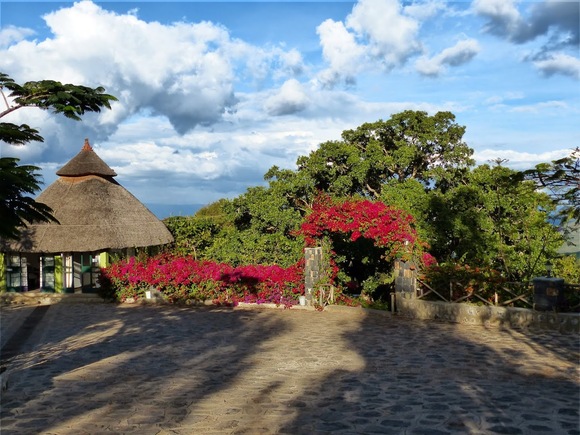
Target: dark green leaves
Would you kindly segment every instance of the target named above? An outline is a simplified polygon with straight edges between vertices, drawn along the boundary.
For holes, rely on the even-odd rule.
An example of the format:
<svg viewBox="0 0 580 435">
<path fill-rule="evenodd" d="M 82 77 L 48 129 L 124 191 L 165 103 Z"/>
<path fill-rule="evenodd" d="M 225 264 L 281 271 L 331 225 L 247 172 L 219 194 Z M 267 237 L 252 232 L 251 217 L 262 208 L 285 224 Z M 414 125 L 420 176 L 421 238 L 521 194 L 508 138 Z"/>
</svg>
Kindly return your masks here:
<svg viewBox="0 0 580 435">
<path fill-rule="evenodd" d="M 79 85 L 65 84 L 52 80 L 32 81 L 19 85 L 6 75 L 0 72 L 0 88 L 4 88 L 10 91 L 8 97 L 14 98 L 10 111 L 20 107 L 36 107 L 62 114 L 69 119 L 79 120 L 87 112 L 100 112 L 103 107 L 110 109 L 110 101 L 117 101 L 116 97 L 104 93 L 104 88 L 100 87 L 94 88 Z M 0 112 L 1 118 L 5 112 Z"/>
<path fill-rule="evenodd" d="M 18 228 L 26 226 L 27 222 L 41 221 L 45 222 L 57 220 L 51 214 L 52 210 L 44 204 L 34 201 L 30 196 L 40 189 L 40 177 L 37 172 L 40 168 L 27 165 L 18 165 L 18 158 L 0 158 L 0 238 L 17 239 L 20 233 Z"/>
</svg>

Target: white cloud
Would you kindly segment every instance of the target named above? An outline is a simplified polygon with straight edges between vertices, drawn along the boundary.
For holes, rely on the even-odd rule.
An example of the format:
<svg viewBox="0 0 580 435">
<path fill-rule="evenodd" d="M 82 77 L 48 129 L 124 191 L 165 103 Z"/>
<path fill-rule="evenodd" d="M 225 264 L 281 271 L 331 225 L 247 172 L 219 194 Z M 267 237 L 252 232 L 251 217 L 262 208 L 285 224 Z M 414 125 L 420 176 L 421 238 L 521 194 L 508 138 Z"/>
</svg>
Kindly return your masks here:
<svg viewBox="0 0 580 435">
<path fill-rule="evenodd" d="M 137 143 L 118 144 L 113 148 L 108 148 L 95 147 L 95 152 L 125 177 L 138 177 L 148 174 L 148 178 L 156 178 L 183 174 L 192 175 L 198 178 L 206 180 L 214 179 L 221 175 L 225 168 L 219 164 L 217 153 L 208 151 L 199 152 L 178 150 L 168 146 L 162 146 L 153 142 L 135 142 Z M 155 173 L 159 175 L 152 177 Z"/>
<path fill-rule="evenodd" d="M 329 64 L 329 68 L 323 71 L 319 76 L 320 81 L 325 85 L 333 86 L 342 80 L 349 82 L 353 82 L 355 77 L 365 65 L 365 48 L 357 43 L 354 35 L 347 30 L 342 22 L 338 22 L 328 19 L 318 26 L 317 30 L 322 48 L 323 59 Z"/>
<path fill-rule="evenodd" d="M 543 74 L 547 76 L 558 74 L 569 76 L 577 80 L 580 80 L 580 59 L 578 58 L 561 53 L 556 53 L 545 59 L 534 62 L 535 67 Z"/>
<path fill-rule="evenodd" d="M 429 0 L 422 3 L 414 3 L 404 6 L 403 10 L 406 15 L 413 18 L 418 20 L 423 21 L 434 16 L 441 11 L 447 10 L 447 3 L 441 0 Z"/>
<path fill-rule="evenodd" d="M 33 30 L 26 28 L 18 27 L 10 25 L 0 29 L 0 49 L 5 48 L 14 43 L 19 42 L 35 34 Z"/>
<path fill-rule="evenodd" d="M 506 101 L 517 100 L 525 98 L 525 94 L 522 92 L 506 92 L 505 94 L 499 95 L 494 95 L 485 99 L 484 103 L 488 105 L 497 105 L 502 103 Z"/>
<path fill-rule="evenodd" d="M 368 37 L 370 53 L 381 60 L 382 64 L 389 69 L 405 63 L 409 57 L 419 52 L 421 48 L 417 39 L 419 27 L 419 22 L 413 18 L 405 15 L 401 5 L 398 0 L 359 0 L 346 20 L 347 27 L 355 31 L 359 37 Z"/>
<path fill-rule="evenodd" d="M 342 82 L 348 85 L 355 83 L 357 75 L 363 71 L 378 70 L 389 71 L 404 64 L 411 57 L 420 52 L 422 48 L 418 38 L 419 22 L 415 17 L 428 17 L 439 9 L 439 3 L 435 2 L 419 6 L 403 8 L 398 0 L 359 0 L 343 23 L 329 19 L 320 24 L 317 29 L 324 58 L 329 66 L 319 74 L 318 79 L 322 84 L 331 87 Z"/>
<path fill-rule="evenodd" d="M 459 66 L 469 62 L 478 54 L 481 48 L 478 42 L 473 39 L 468 39 L 457 42 L 454 46 L 445 49 L 440 53 L 432 58 L 422 57 L 418 59 L 415 65 L 418 72 L 423 75 L 432 76 L 438 76 L 444 72 L 446 66 Z"/>
<path fill-rule="evenodd" d="M 265 108 L 267 113 L 274 116 L 285 115 L 299 112 L 305 109 L 309 103 L 309 99 L 300 82 L 294 79 L 290 79 L 283 84 L 276 94 L 267 99 L 265 103 Z"/>
<path fill-rule="evenodd" d="M 566 111 L 570 110 L 569 105 L 562 101 L 547 101 L 533 104 L 523 105 L 516 106 L 510 109 L 513 112 L 518 112 L 529 113 L 533 114 L 536 113 L 540 113 L 548 111 L 552 113 L 556 110 L 562 111 Z"/>
</svg>

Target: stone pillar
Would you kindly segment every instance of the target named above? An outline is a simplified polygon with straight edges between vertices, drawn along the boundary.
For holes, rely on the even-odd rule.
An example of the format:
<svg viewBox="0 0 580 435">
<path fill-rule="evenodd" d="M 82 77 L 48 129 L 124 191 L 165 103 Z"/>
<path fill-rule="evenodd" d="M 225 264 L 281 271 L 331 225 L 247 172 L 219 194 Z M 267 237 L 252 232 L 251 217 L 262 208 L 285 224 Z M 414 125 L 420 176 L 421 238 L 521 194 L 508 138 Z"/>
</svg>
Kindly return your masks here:
<svg viewBox="0 0 580 435">
<path fill-rule="evenodd" d="M 416 268 L 413 262 L 397 260 L 395 263 L 394 268 L 396 273 L 395 282 L 395 290 L 397 294 L 401 294 L 405 298 L 416 298 L 417 280 L 417 273 Z"/>
<path fill-rule="evenodd" d="M 316 247 L 314 248 L 305 248 L 305 296 L 307 305 L 313 305 L 313 299 L 315 291 L 314 287 L 320 279 L 322 275 L 323 259 L 323 251 L 322 247 Z"/>
</svg>

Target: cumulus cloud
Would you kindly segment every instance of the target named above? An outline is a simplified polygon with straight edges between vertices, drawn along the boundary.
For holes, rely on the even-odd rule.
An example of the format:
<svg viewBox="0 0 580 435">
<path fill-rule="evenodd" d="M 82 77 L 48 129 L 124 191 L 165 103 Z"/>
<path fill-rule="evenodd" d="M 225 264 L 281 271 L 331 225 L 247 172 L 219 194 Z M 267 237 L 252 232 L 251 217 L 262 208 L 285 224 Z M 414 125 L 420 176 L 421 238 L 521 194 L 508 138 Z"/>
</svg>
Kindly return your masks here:
<svg viewBox="0 0 580 435">
<path fill-rule="evenodd" d="M 543 74 L 547 76 L 550 76 L 558 74 L 568 76 L 580 81 L 580 59 L 561 53 L 555 53 L 548 58 L 534 62 L 535 67 Z"/>
<path fill-rule="evenodd" d="M 360 0 L 354 7 L 351 14 L 347 18 L 346 23 L 349 28 L 355 31 L 357 35 L 368 39 L 371 54 L 381 59 L 382 63 L 388 68 L 403 64 L 411 56 L 419 52 L 421 48 L 417 38 L 419 27 L 419 22 L 409 16 L 405 15 L 402 7 L 398 0 Z"/>
<path fill-rule="evenodd" d="M 468 39 L 457 42 L 454 46 L 445 49 L 440 53 L 432 58 L 422 57 L 417 60 L 415 67 L 420 74 L 430 76 L 438 76 L 445 71 L 446 66 L 459 66 L 467 63 L 473 59 L 479 52 L 481 48 L 478 42 L 473 39 Z"/>
<path fill-rule="evenodd" d="M 519 44 L 530 41 L 542 35 L 547 35 L 550 31 L 561 34 L 564 42 L 569 45 L 578 44 L 580 30 L 578 25 L 580 13 L 580 6 L 578 2 L 558 1 L 545 1 L 534 4 L 530 7 L 528 16 L 523 17 L 518 9 L 516 0 L 473 0 L 472 7 L 474 12 L 488 19 L 484 29 L 490 33 L 502 37 Z"/>
<path fill-rule="evenodd" d="M 221 120 L 224 113 L 234 110 L 236 102 L 235 89 L 237 74 L 259 74 L 266 75 L 274 69 L 286 70 L 288 74 L 301 71 L 301 58 L 297 53 L 284 51 L 278 47 L 268 51 L 232 38 L 225 27 L 208 22 L 189 23 L 181 22 L 165 25 L 155 22 L 147 22 L 138 18 L 137 13 L 121 14 L 106 10 L 90 1 L 82 1 L 43 16 L 53 36 L 39 42 L 24 41 L 12 45 L 3 55 L 4 68 L 20 80 L 36 80 L 44 78 L 89 85 L 102 85 L 119 99 L 112 112 L 105 111 L 99 119 L 100 126 L 115 125 L 133 114 L 145 109 L 168 118 L 175 130 L 182 135 L 199 125 L 210 125 Z"/>
<path fill-rule="evenodd" d="M 365 62 L 365 47 L 357 43 L 354 35 L 347 30 L 343 23 L 328 19 L 318 26 L 317 30 L 322 48 L 322 54 L 324 59 L 330 66 L 319 75 L 319 79 L 324 85 L 333 86 L 342 80 L 347 83 L 353 83 L 357 74 L 359 73 Z"/>
<path fill-rule="evenodd" d="M 329 66 L 319 74 L 319 79 L 324 85 L 333 86 L 339 83 L 354 84 L 357 75 L 362 71 L 373 69 L 389 71 L 404 64 L 410 57 L 418 53 L 422 49 L 418 39 L 419 22 L 414 16 L 427 16 L 436 10 L 436 6 L 421 8 L 403 8 L 398 0 L 359 0 L 343 23 L 328 19 L 317 28 L 324 57 Z"/>
<path fill-rule="evenodd" d="M 308 97 L 301 84 L 296 79 L 290 79 L 283 84 L 276 94 L 267 99 L 265 103 L 266 112 L 271 115 L 276 116 L 292 114 L 304 110 L 307 106 L 309 101 Z"/>
</svg>

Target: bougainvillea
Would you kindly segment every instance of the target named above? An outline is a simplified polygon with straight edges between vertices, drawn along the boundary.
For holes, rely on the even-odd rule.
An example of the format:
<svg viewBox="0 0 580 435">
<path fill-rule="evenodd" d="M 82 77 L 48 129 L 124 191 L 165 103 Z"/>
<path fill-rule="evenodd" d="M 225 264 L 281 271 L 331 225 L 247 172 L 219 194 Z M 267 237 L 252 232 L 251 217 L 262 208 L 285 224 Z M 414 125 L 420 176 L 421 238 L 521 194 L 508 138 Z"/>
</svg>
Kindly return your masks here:
<svg viewBox="0 0 580 435">
<path fill-rule="evenodd" d="M 312 246 L 319 244 L 321 239 L 332 234 L 338 233 L 347 236 L 352 242 L 356 242 L 359 238 L 365 238 L 371 240 L 376 248 L 384 248 L 386 258 L 391 259 L 412 254 L 414 249 L 418 246 L 423 246 L 418 239 L 417 233 L 414 227 L 414 220 L 411 215 L 402 210 L 391 207 L 379 201 L 375 201 L 351 199 L 339 201 L 333 201 L 330 197 L 321 195 L 313 206 L 312 211 L 306 218 L 301 227 L 300 233 L 304 235 L 307 245 Z"/>
<path fill-rule="evenodd" d="M 325 250 L 330 257 L 330 262 L 339 268 L 340 272 L 333 274 L 334 284 L 344 287 L 351 294 L 363 293 L 372 299 L 382 298 L 394 281 L 392 264 L 395 259 L 412 260 L 422 264 L 433 263 L 435 259 L 424 252 L 426 245 L 419 239 L 412 216 L 403 210 L 389 206 L 382 202 L 351 198 L 335 200 L 326 195 L 319 195 L 313 206 L 311 213 L 306 216 L 299 232 L 303 236 L 308 246 L 328 246 Z"/>
<path fill-rule="evenodd" d="M 240 302 L 265 303 L 274 303 L 289 306 L 295 304 L 299 295 L 304 294 L 303 261 L 287 268 L 274 265 L 253 265 L 234 267 L 227 264 L 208 261 L 199 261 L 187 256 L 174 256 L 163 254 L 142 261 L 132 258 L 119 261 L 102 270 L 101 285 L 111 290 L 117 300 L 124 301 L 130 298 L 138 299 L 143 297 L 146 290 L 152 287 L 164 293 L 170 302 L 187 302 L 211 300 L 216 304 L 236 305 Z"/>
</svg>

